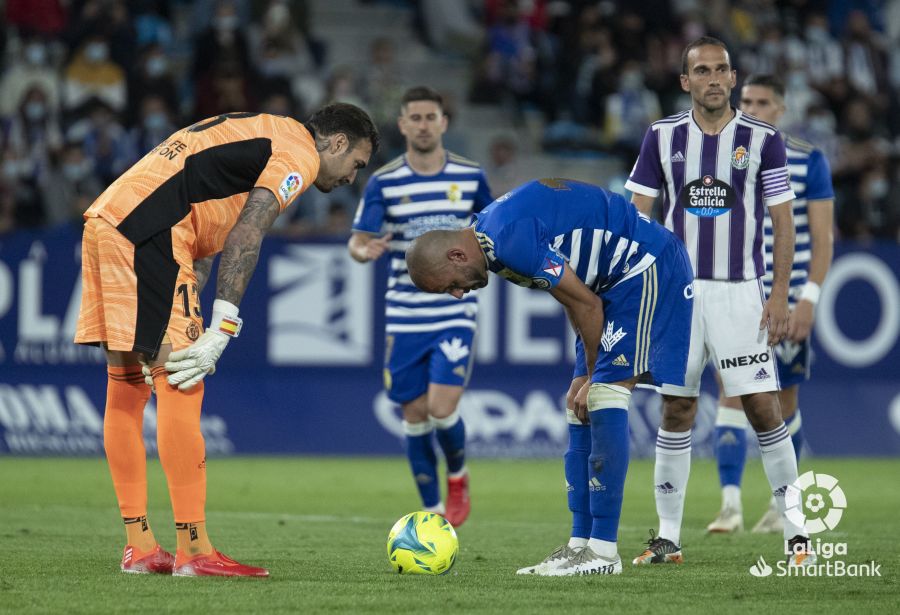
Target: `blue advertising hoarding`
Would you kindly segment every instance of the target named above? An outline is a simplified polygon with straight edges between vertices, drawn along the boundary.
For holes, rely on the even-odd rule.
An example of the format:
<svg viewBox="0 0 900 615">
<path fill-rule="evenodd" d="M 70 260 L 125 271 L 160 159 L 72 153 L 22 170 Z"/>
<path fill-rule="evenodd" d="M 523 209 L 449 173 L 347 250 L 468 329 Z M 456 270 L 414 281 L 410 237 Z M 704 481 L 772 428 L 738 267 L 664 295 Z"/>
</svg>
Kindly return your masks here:
<svg viewBox="0 0 900 615">
<path fill-rule="evenodd" d="M 401 422 L 396 407 L 383 395 L 381 379 L 385 271 L 382 263 L 366 266 L 352 262 L 343 243 L 307 241 L 298 243 L 274 237 L 266 239 L 257 269 L 241 305 L 244 327 L 240 338 L 230 343 L 207 387 L 202 426 L 210 454 L 255 453 L 292 454 L 398 454 Z M 0 238 L 0 454 L 102 455 L 102 417 L 106 384 L 104 358 L 98 349 L 72 344 L 80 298 L 80 228 L 74 226 L 33 233 L 20 232 Z M 836 248 L 835 261 L 821 298 L 814 340 L 815 357 L 811 381 L 801 389 L 801 406 L 811 452 L 824 455 L 894 455 L 900 453 L 900 353 L 897 342 L 900 331 L 900 248 L 895 244 L 843 245 Z M 548 456 L 564 451 L 567 435 L 562 402 L 572 371 L 573 339 L 559 305 L 545 292 L 525 290 L 495 278 L 481 293 L 475 370 L 460 407 L 467 422 L 470 454 L 481 456 Z M 633 454 L 651 456 L 660 414 L 660 397 L 651 391 L 635 391 L 630 416 Z M 703 394 L 693 440 L 696 454 L 710 455 L 716 396 L 709 381 Z M 144 415 L 148 450 L 154 450 L 155 410 L 152 399 Z M 208 314 L 212 288 L 202 295 Z"/>
</svg>

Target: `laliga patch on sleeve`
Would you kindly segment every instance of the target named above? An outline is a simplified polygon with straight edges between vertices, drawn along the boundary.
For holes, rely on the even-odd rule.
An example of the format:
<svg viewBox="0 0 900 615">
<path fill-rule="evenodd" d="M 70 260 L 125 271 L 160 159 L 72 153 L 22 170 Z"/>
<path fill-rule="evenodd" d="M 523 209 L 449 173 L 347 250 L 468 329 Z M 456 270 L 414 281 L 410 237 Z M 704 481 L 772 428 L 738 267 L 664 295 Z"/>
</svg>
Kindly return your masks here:
<svg viewBox="0 0 900 615">
<path fill-rule="evenodd" d="M 284 201 L 287 202 L 299 191 L 303 184 L 302 176 L 297 172 L 290 172 L 280 185 L 279 191 Z"/>
</svg>

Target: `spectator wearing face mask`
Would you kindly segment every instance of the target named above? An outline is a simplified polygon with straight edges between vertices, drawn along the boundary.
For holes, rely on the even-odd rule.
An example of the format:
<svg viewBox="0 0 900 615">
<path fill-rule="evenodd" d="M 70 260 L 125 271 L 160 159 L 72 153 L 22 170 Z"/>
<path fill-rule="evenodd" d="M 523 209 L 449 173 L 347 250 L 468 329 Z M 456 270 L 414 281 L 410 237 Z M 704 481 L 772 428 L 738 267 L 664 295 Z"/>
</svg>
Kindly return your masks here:
<svg viewBox="0 0 900 615">
<path fill-rule="evenodd" d="M 18 228 L 34 227 L 40 225 L 43 221 L 43 210 L 40 195 L 32 178 L 32 166 L 29 160 L 20 157 L 12 148 L 6 147 L 0 154 L 0 211 L 0 229 L 5 228 L 11 230 Z"/>
<path fill-rule="evenodd" d="M 110 59 L 109 43 L 106 38 L 100 35 L 94 35 L 87 38 L 78 49 L 70 63 L 65 68 L 62 92 L 63 96 L 63 106 L 66 111 L 76 110 L 92 99 L 98 99 L 115 111 L 120 112 L 124 110 L 127 102 L 127 90 L 125 74 L 122 68 Z"/>
<path fill-rule="evenodd" d="M 14 115 L 3 122 L 3 138 L 7 149 L 11 151 L 20 162 L 19 176 L 22 180 L 34 183 L 38 180 L 48 165 L 50 155 L 61 147 L 62 141 L 61 131 L 57 118 L 50 107 L 47 93 L 39 86 L 33 86 L 25 92 Z"/>
<path fill-rule="evenodd" d="M 170 58 L 160 45 L 152 45 L 142 51 L 138 65 L 132 73 L 128 86 L 128 112 L 125 117 L 127 125 L 134 125 L 140 122 L 142 102 L 149 96 L 161 97 L 169 110 L 178 109 L 179 102 L 177 85 L 173 76 Z"/>
<path fill-rule="evenodd" d="M 94 172 L 93 165 L 78 142 L 68 142 L 53 159 L 48 171 L 40 184 L 40 190 L 43 197 L 45 224 L 52 226 L 67 223 L 83 224 L 82 214 L 93 201 L 99 196 L 103 189 L 103 185 Z"/>
<path fill-rule="evenodd" d="M 249 46 L 245 35 L 240 27 L 241 23 L 237 4 L 232 0 L 220 0 L 216 5 L 212 18 L 208 20 L 208 27 L 196 38 L 194 46 L 195 53 L 192 74 L 195 83 L 202 84 L 214 74 L 221 65 L 236 66 L 243 75 L 252 75 L 252 64 L 250 60 Z"/>
<path fill-rule="evenodd" d="M 657 93 L 646 87 L 641 64 L 635 61 L 628 61 L 623 66 L 619 79 L 617 91 L 607 97 L 604 131 L 604 138 L 608 146 L 619 152 L 627 159 L 637 158 L 643 138 L 644 127 L 662 117 L 660 102 Z"/>
<path fill-rule="evenodd" d="M 873 236 L 884 239 L 896 239 L 898 235 L 898 222 L 900 222 L 900 188 L 891 176 L 888 160 L 883 161 L 863 174 L 855 199 L 850 200 L 848 209 L 850 210 L 843 220 L 845 228 L 849 227 L 855 231 L 857 237 L 867 239 Z"/>
<path fill-rule="evenodd" d="M 851 90 L 850 97 L 865 97 L 876 112 L 884 112 L 888 107 L 888 98 L 889 86 L 887 68 L 887 55 L 880 35 L 872 29 L 868 16 L 862 10 L 854 10 L 849 13 L 843 44 L 847 80 Z"/>
<path fill-rule="evenodd" d="M 177 127 L 173 122 L 171 110 L 162 96 L 149 94 L 140 102 L 140 114 L 139 121 L 128 133 L 130 151 L 129 156 L 129 165 L 134 163 L 176 131 Z"/>
<path fill-rule="evenodd" d="M 128 134 L 120 122 L 119 115 L 99 99 L 94 99 L 86 106 L 84 117 L 71 125 L 66 132 L 66 139 L 80 142 L 85 154 L 91 160 L 94 171 L 104 186 L 113 182 L 130 164 L 129 154 L 130 150 Z"/>
<path fill-rule="evenodd" d="M 280 1 L 275 1 L 270 3 L 261 17 L 260 24 L 250 28 L 248 35 L 249 46 L 255 69 L 266 88 L 289 88 L 294 96 L 300 99 L 305 108 L 316 107 L 322 102 L 325 94 L 323 80 L 319 74 L 311 43 L 299 28 L 288 4 Z"/>
<path fill-rule="evenodd" d="M 170 46 L 174 39 L 173 29 L 167 14 L 167 3 L 161 0 L 132 0 L 132 9 L 134 14 L 133 23 L 136 36 L 134 41 L 139 48 L 150 45 L 160 45 L 164 47 Z"/>
<path fill-rule="evenodd" d="M 21 49 L 21 53 L 10 64 L 0 83 L 0 115 L 11 115 L 15 113 L 20 102 L 27 91 L 34 87 L 40 87 L 47 95 L 47 102 L 52 113 L 56 113 L 59 107 L 60 85 L 60 76 L 52 64 L 47 43 L 42 38 L 33 38 L 26 41 Z"/>
</svg>

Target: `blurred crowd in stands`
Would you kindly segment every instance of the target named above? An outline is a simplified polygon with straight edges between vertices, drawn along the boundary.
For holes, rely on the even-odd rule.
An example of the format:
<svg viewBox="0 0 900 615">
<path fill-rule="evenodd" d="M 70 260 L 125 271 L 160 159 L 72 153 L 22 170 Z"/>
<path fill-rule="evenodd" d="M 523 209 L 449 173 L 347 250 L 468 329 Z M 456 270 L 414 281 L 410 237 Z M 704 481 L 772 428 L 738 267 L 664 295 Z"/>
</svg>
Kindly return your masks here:
<svg viewBox="0 0 900 615">
<path fill-rule="evenodd" d="M 539 142 L 528 146 L 561 156 L 616 157 L 625 171 L 632 166 L 648 123 L 690 105 L 679 85 L 682 46 L 707 33 L 727 41 L 740 79 L 752 72 L 772 72 L 784 77 L 788 91 L 783 129 L 824 149 L 831 163 L 836 191 L 836 228 L 841 238 L 900 238 L 900 0 L 599 0 L 381 0 L 408 13 L 410 38 L 418 38 L 436 55 L 472 65 L 467 101 L 448 96 L 449 113 L 462 104 L 500 105 L 518 126 L 540 124 Z M 403 41 L 372 35 L 367 55 L 353 64 L 332 65 L 328 47 L 346 43 L 319 35 L 312 0 L 6 0 L 0 38 L 4 50 L 0 91 L 0 233 L 24 227 L 78 223 L 81 213 L 111 181 L 177 128 L 219 113 L 240 110 L 273 112 L 301 118 L 328 100 L 351 101 L 368 109 L 385 134 L 385 146 L 373 166 L 403 151 L 403 143 L 394 127 L 401 94 L 411 84 L 404 72 Z M 364 179 L 329 195 L 305 195 L 304 211 L 285 218 L 281 232 L 346 235 Z M 485 165 L 497 194 L 509 188 L 522 140 L 505 135 L 492 142 Z"/>
</svg>

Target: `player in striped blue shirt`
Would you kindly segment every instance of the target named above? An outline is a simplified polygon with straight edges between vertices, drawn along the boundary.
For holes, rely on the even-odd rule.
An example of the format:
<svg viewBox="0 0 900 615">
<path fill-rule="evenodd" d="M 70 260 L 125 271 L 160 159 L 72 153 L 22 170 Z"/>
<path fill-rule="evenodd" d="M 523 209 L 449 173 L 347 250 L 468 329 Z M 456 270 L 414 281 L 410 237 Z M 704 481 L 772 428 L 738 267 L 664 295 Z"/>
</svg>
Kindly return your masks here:
<svg viewBox="0 0 900 615">
<path fill-rule="evenodd" d="M 795 454 L 799 461 L 803 441 L 798 400 L 799 384 L 809 377 L 810 353 L 810 335 L 820 289 L 830 266 L 832 256 L 833 192 L 828 162 L 822 152 L 808 143 L 782 133 L 785 142 L 792 187 L 796 196 L 793 205 L 796 238 L 794 259 L 790 277 L 789 306 L 791 310 L 788 338 L 774 348 L 781 387 L 779 398 L 783 418 L 793 441 Z M 722 508 L 718 516 L 707 528 L 712 532 L 731 532 L 743 528 L 743 521 L 740 486 L 747 451 L 746 432 L 747 423 L 739 398 L 727 397 L 720 391 L 719 410 L 716 425 L 716 451 L 723 494 Z M 751 75 L 744 82 L 741 94 L 741 110 L 776 126 L 785 112 L 784 84 L 774 75 Z M 782 532 L 783 522 L 773 500 L 767 511 L 753 529 L 754 533 Z M 766 294 L 770 294 L 772 282 L 772 223 L 768 217 L 764 220 L 766 274 L 763 279 Z"/>
<path fill-rule="evenodd" d="M 476 217 L 475 225 L 458 231 L 434 231 L 421 236 L 406 253 L 412 282 L 429 293 L 447 293 L 461 301 L 468 292 L 487 285 L 489 270 L 518 285 L 549 291 L 563 306 L 580 339 L 578 359 L 566 401 L 570 441 L 564 464 L 570 510 L 573 515 L 571 538 L 538 564 L 520 569 L 517 573 L 556 576 L 621 573 L 622 566 L 617 547 L 617 534 L 629 453 L 628 408 L 631 392 L 636 384 L 683 383 L 688 355 L 693 295 L 691 265 L 683 244 L 673 234 L 640 213 L 621 196 L 586 183 L 556 178 L 529 182 L 499 198 Z"/>
<path fill-rule="evenodd" d="M 386 327 L 384 379 L 388 397 L 402 407 L 407 457 L 425 509 L 443 513 L 453 526 L 462 525 L 469 513 L 468 473 L 465 464 L 465 428 L 457 406 L 469 377 L 474 356 L 477 299 L 474 295 L 461 301 L 424 294 L 411 283 L 405 261 L 405 251 L 412 240 L 429 230 L 462 228 L 469 224 L 473 213 L 480 211 L 492 200 L 484 173 L 478 164 L 444 149 L 441 141 L 448 124 L 440 94 L 426 86 L 409 89 L 402 99 L 398 125 L 407 142 L 406 153 L 381 168 L 370 178 L 353 223 L 353 233 L 348 245 L 352 257 L 359 262 L 369 262 L 388 254 L 389 275 L 386 293 Z M 441 499 L 433 437 L 434 433 L 447 461 L 447 507 Z"/>
</svg>

